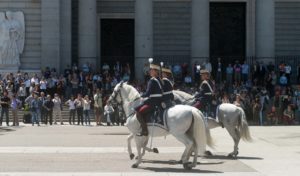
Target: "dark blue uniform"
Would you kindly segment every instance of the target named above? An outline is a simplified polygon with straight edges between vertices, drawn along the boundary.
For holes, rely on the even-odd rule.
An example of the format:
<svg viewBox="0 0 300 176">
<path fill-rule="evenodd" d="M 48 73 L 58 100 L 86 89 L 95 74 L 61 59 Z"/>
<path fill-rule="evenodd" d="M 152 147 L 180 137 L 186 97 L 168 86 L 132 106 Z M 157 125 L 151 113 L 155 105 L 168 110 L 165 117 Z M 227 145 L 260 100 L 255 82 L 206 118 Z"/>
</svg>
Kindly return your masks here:
<svg viewBox="0 0 300 176">
<path fill-rule="evenodd" d="M 167 78 L 163 78 L 162 80 L 163 84 L 163 101 L 167 103 L 172 103 L 174 100 L 173 89 L 173 85 L 171 81 Z"/>
<path fill-rule="evenodd" d="M 142 132 L 139 134 L 136 135 L 140 136 L 147 136 L 148 134 L 147 125 L 144 118 L 145 115 L 153 111 L 155 107 L 156 106 L 160 106 L 162 101 L 163 92 L 160 80 L 161 79 L 157 78 L 152 77 L 148 82 L 147 88 L 145 93 L 141 96 L 144 98 L 147 98 L 143 104 L 143 105 L 137 108 L 137 118 L 140 123 L 142 128 Z"/>
<path fill-rule="evenodd" d="M 162 100 L 163 93 L 163 89 L 161 85 L 162 85 L 160 79 L 158 78 L 151 78 L 148 82 L 148 83 L 147 87 L 146 92 L 143 93 L 142 97 L 145 98 L 149 98 L 143 103 L 149 105 L 153 107 L 154 107 L 161 104 Z"/>
</svg>

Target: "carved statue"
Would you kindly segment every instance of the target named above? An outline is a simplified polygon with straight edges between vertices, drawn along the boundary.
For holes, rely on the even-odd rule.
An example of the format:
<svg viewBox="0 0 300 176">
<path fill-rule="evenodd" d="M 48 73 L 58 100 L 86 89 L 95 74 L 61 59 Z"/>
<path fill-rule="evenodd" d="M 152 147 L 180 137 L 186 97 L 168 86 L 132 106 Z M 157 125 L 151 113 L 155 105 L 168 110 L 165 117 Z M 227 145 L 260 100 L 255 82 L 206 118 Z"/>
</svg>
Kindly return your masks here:
<svg viewBox="0 0 300 176">
<path fill-rule="evenodd" d="M 25 27 L 24 16 L 23 12 L 13 12 L 7 11 L 6 13 L 0 12 L 0 64 L 3 65 L 15 65 L 19 67 L 20 65 L 20 53 L 21 55 L 24 49 L 25 35 Z"/>
</svg>

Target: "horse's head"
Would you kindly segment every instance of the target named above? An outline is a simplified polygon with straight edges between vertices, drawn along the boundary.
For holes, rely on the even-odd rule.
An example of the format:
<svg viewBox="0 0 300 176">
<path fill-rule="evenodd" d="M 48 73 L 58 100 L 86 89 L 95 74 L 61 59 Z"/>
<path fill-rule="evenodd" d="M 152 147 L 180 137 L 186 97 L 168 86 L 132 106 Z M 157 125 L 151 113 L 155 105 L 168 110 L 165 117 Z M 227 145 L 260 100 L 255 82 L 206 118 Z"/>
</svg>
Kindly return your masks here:
<svg viewBox="0 0 300 176">
<path fill-rule="evenodd" d="M 125 82 L 120 82 L 120 83 L 116 85 L 112 94 L 109 99 L 108 103 L 119 104 L 123 104 L 124 102 L 126 103 L 135 101 L 139 99 L 140 98 L 140 94 L 139 93 L 135 88 L 130 85 L 129 85 Z"/>
<path fill-rule="evenodd" d="M 123 103 L 123 99 L 121 94 L 121 90 L 123 87 L 124 82 L 123 81 L 121 82 L 115 86 L 114 90 L 113 91 L 113 92 L 109 98 L 107 103 L 110 104 L 121 104 Z"/>
</svg>

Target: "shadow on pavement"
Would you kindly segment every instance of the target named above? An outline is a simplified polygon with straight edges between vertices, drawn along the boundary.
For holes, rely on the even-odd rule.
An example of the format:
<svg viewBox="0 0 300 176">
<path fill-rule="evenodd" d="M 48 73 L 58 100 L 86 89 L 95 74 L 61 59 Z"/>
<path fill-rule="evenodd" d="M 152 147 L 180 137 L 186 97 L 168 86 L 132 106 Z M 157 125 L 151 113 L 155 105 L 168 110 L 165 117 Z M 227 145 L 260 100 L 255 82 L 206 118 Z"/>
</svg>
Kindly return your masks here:
<svg viewBox="0 0 300 176">
<path fill-rule="evenodd" d="M 197 169 L 187 170 L 179 168 L 160 168 L 148 167 L 142 168 L 141 166 L 141 169 L 150 171 L 159 172 L 164 172 L 179 173 L 224 173 L 222 172 L 217 171 L 203 170 Z"/>
<path fill-rule="evenodd" d="M 165 161 L 149 160 L 143 160 L 143 163 L 159 164 L 163 164 L 174 165 L 181 165 L 183 164 L 179 161 L 173 160 Z M 213 162 L 205 163 L 197 162 L 197 165 L 211 165 L 222 164 L 225 162 Z"/>
<path fill-rule="evenodd" d="M 13 129 L 12 129 L 8 127 L 0 127 L 0 133 L 3 132 L 12 132 L 17 130 Z"/>
<path fill-rule="evenodd" d="M 250 157 L 242 156 L 238 156 L 235 158 L 233 158 L 228 156 L 220 155 L 214 155 L 212 156 L 205 156 L 206 159 L 216 159 L 231 160 L 241 159 L 250 160 L 263 160 L 263 158 L 257 157 Z"/>
</svg>

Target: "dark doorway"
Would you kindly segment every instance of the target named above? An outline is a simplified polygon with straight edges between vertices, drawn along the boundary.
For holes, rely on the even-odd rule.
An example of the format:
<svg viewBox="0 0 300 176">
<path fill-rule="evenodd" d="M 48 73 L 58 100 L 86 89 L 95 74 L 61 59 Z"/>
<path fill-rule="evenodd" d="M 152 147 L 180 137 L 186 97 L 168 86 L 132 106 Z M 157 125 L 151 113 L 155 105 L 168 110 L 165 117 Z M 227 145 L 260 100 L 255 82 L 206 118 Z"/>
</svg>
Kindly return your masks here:
<svg viewBox="0 0 300 176">
<path fill-rule="evenodd" d="M 235 60 L 240 60 L 240 62 L 245 59 L 246 51 L 246 3 L 243 2 L 239 3 L 224 3 L 214 2 L 210 4 L 210 50 L 211 64 L 216 65 L 218 56 L 222 58 L 223 66 L 229 63 L 234 63 Z"/>
<path fill-rule="evenodd" d="M 102 19 L 101 22 L 101 64 L 106 63 L 112 66 L 118 61 L 123 65 L 129 63 L 131 68 L 134 68 L 134 19 Z M 133 71 L 133 69 L 130 70 Z M 134 73 L 131 74 L 134 75 Z"/>
</svg>

